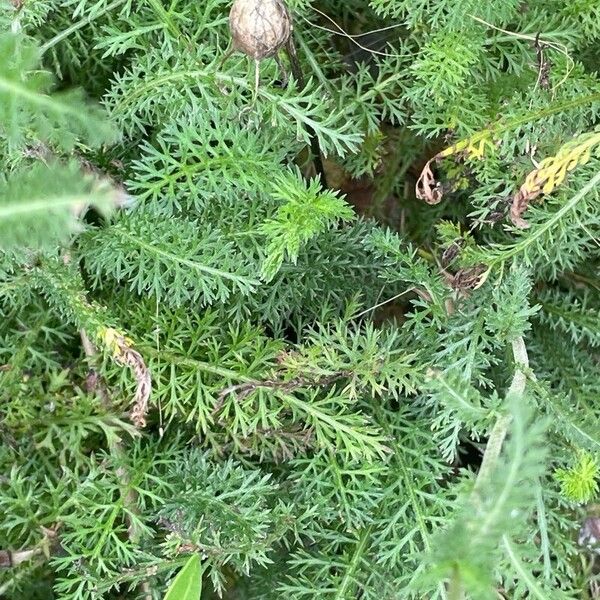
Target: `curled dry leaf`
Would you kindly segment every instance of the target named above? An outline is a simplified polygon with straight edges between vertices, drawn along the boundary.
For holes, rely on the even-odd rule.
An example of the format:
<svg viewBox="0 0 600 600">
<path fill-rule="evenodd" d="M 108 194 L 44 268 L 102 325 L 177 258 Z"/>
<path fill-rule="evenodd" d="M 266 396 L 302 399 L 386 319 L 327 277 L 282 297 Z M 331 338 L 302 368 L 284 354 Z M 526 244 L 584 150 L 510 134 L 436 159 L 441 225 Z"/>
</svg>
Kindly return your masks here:
<svg viewBox="0 0 600 600">
<path fill-rule="evenodd" d="M 450 282 L 451 287 L 456 290 L 461 291 L 469 289 L 472 290 L 477 289 L 483 285 L 487 279 L 490 270 L 488 266 L 484 264 L 481 264 L 466 268 L 460 270 L 455 274 Z"/>
<path fill-rule="evenodd" d="M 425 200 L 428 204 L 433 205 L 437 204 L 443 199 L 443 194 L 442 185 L 436 180 L 431 167 L 432 162 L 437 159 L 437 155 L 433 159 L 429 160 L 425 166 L 416 184 L 416 195 L 418 199 Z"/>
<path fill-rule="evenodd" d="M 291 16 L 283 0 L 235 0 L 230 12 L 229 22 L 234 48 L 242 52 L 257 61 L 274 56 L 289 40 L 292 29 Z"/>
<path fill-rule="evenodd" d="M 523 184 L 519 190 L 514 196 L 510 210 L 510 218 L 513 224 L 518 228 L 525 229 L 529 227 L 529 223 L 522 218 L 530 203 L 541 194 L 541 189 L 536 191 L 529 190 L 526 184 Z"/>
<path fill-rule="evenodd" d="M 558 185 L 562 184 L 569 172 L 573 170 L 579 165 L 585 164 L 589 161 L 592 149 L 600 143 L 600 132 L 582 135 L 564 145 L 556 155 L 543 160 L 536 169 L 529 174 L 518 192 L 514 195 L 510 211 L 510 219 L 516 227 L 528 229 L 529 225 L 522 217 L 531 202 L 543 194 L 550 194 Z"/>
<path fill-rule="evenodd" d="M 151 377 L 142 357 L 137 351 L 131 348 L 125 348 L 123 356 L 123 363 L 130 367 L 135 377 L 137 383 L 137 387 L 134 399 L 134 403 L 130 416 L 132 421 L 136 427 L 141 428 L 145 427 L 146 423 L 146 415 L 148 411 L 148 403 L 151 392 Z"/>
<path fill-rule="evenodd" d="M 443 253 L 441 257 L 441 263 L 443 267 L 447 267 L 460 253 L 466 242 L 464 239 L 458 239 L 448 246 Z"/>
<path fill-rule="evenodd" d="M 146 415 L 148 411 L 148 403 L 151 392 L 151 375 L 140 353 L 133 348 L 130 340 L 114 329 L 110 328 L 106 328 L 101 334 L 102 341 L 110 350 L 115 361 L 118 363 L 129 367 L 133 373 L 137 384 L 133 407 L 131 411 L 130 417 L 134 425 L 139 428 L 145 427 L 146 423 Z"/>
<path fill-rule="evenodd" d="M 510 218 L 515 226 L 524 229 L 530 226 L 522 217 L 532 201 L 541 195 L 551 193 L 558 185 L 562 184 L 567 174 L 578 166 L 587 163 L 595 146 L 600 145 L 600 131 L 586 133 L 566 143 L 557 154 L 542 161 L 537 168 L 530 173 L 518 191 L 513 197 L 510 212 Z M 440 202 L 443 196 L 443 187 L 436 179 L 432 170 L 432 162 L 451 156 L 464 156 L 480 159 L 484 157 L 486 145 L 490 143 L 492 130 L 488 129 L 465 140 L 459 142 L 438 153 L 425 165 L 416 185 L 416 197 L 432 205 Z"/>
<path fill-rule="evenodd" d="M 439 203 L 443 197 L 443 188 L 441 183 L 436 180 L 432 170 L 432 164 L 437 161 L 453 156 L 462 159 L 466 158 L 479 159 L 483 159 L 486 148 L 491 142 L 492 131 L 489 128 L 477 134 L 464 140 L 459 141 L 439 152 L 427 162 L 416 184 L 416 195 L 418 199 L 424 200 L 429 204 L 433 205 Z"/>
<path fill-rule="evenodd" d="M 550 193 L 556 184 L 556 177 L 559 176 L 561 183 L 566 173 L 567 165 L 565 165 L 561 176 L 554 167 L 549 169 L 548 161 L 543 161 L 540 166 L 530 173 L 521 187 L 518 192 L 514 195 L 509 214 L 512 222 L 517 228 L 526 229 L 530 225 L 524 220 L 522 216 L 526 211 L 530 203 L 543 193 Z"/>
</svg>

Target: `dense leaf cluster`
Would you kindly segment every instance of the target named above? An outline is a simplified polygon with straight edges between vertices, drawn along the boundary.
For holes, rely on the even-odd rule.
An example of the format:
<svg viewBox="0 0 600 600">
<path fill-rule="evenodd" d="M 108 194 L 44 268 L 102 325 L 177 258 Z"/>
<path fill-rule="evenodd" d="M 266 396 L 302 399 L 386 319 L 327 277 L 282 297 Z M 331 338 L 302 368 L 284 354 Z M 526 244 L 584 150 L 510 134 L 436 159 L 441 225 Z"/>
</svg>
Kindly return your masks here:
<svg viewBox="0 0 600 600">
<path fill-rule="evenodd" d="M 305 81 L 285 77 L 273 59 L 260 63 L 260 85 L 254 88 L 254 64 L 238 52 L 229 57 L 228 0 L 7 0 L 0 5 L 0 597 L 14 600 L 160 599 L 190 555 L 200 556 L 204 598 L 366 600 L 591 598 L 598 585 L 592 544 L 600 446 L 600 154 L 596 144 L 600 113 L 600 81 L 597 74 L 600 13 L 596 0 L 451 0 L 290 0 L 297 53 Z M 282 54 L 284 68 L 298 75 L 291 56 Z M 324 172 L 312 152 L 319 146 Z"/>
</svg>

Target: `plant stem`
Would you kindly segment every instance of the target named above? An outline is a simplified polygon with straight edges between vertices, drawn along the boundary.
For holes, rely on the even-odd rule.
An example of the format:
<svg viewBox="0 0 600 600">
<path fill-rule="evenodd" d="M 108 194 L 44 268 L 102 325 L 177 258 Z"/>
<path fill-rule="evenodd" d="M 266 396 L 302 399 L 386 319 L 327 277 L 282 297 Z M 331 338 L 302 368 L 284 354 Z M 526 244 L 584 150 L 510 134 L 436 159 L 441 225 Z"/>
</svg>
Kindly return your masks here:
<svg viewBox="0 0 600 600">
<path fill-rule="evenodd" d="M 312 158 L 316 173 L 325 187 L 328 187 L 327 181 L 318 140 L 316 133 L 308 123 L 306 129 L 309 135 Z M 305 80 L 294 42 L 291 36 L 286 46 L 287 53 L 290 60 L 291 68 L 293 76 L 300 90 L 305 87 Z"/>
<path fill-rule="evenodd" d="M 455 568 L 452 574 L 450 581 L 448 585 L 448 600 L 464 600 L 464 596 L 459 571 Z"/>
<path fill-rule="evenodd" d="M 125 465 L 117 468 L 116 474 L 120 485 L 120 490 L 123 506 L 127 508 L 128 512 L 133 515 L 139 514 L 136 491 L 131 487 L 131 477 L 129 471 Z M 125 448 L 119 439 L 114 439 L 108 438 L 108 444 L 109 452 L 117 462 L 123 463 L 126 455 Z M 81 328 L 80 335 L 83 349 L 86 356 L 90 361 L 97 360 L 97 351 L 90 339 L 85 330 Z M 128 516 L 126 517 L 128 528 L 127 532 L 129 540 L 134 544 L 138 544 L 141 537 L 141 533 L 135 524 L 134 520 Z M 108 391 L 105 386 L 103 381 L 98 379 L 97 390 L 100 399 L 102 403 L 107 410 L 110 408 Z M 148 581 L 143 581 L 140 586 L 146 600 L 152 600 L 152 594 Z"/>
<path fill-rule="evenodd" d="M 506 414 L 499 417 L 494 426 L 487 443 L 482 462 L 475 484 L 474 491 L 479 491 L 483 485 L 489 478 L 494 468 L 500 454 L 502 446 L 512 419 L 512 415 Z M 527 350 L 522 336 L 518 336 L 512 343 L 513 354 L 516 365 L 516 370 L 507 394 L 507 398 L 514 396 L 519 397 L 524 394 L 527 379 L 525 373 L 522 368 L 529 368 L 529 363 Z"/>
<path fill-rule="evenodd" d="M 99 11 L 80 20 L 60 32 L 40 47 L 40 55 L 42 55 L 61 41 L 76 31 L 86 26 L 100 16 L 112 10 L 120 5 L 125 3 L 126 0 L 114 0 L 114 1 Z"/>
<path fill-rule="evenodd" d="M 21 550 L 12 552 L 9 550 L 0 550 L 0 568 L 12 568 L 20 565 L 43 553 L 42 548 L 40 547 L 33 547 L 35 548 Z"/>
</svg>

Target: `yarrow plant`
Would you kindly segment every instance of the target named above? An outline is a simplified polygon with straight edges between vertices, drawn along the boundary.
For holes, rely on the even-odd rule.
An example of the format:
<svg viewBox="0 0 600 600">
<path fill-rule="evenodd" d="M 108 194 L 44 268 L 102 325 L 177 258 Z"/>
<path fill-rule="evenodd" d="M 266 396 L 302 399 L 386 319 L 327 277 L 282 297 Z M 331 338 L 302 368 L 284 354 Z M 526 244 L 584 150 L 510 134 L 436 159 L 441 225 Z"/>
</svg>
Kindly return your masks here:
<svg viewBox="0 0 600 600">
<path fill-rule="evenodd" d="M 600 400 L 600 81 L 597 74 L 600 9 L 596 1 L 521 0 L 318 0 L 5 0 L 0 6 L 0 579 L 0 597 L 15 600 L 199 599 L 204 598 L 363 600 L 577 599 L 597 596 L 598 469 Z"/>
</svg>

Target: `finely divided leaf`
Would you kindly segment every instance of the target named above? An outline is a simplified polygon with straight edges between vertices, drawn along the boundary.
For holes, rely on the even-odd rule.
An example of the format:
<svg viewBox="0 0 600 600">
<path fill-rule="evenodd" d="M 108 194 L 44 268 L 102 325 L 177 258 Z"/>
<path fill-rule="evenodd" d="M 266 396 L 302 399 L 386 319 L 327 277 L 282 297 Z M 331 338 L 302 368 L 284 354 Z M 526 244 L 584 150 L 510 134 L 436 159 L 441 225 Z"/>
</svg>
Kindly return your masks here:
<svg viewBox="0 0 600 600">
<path fill-rule="evenodd" d="M 83 175 L 75 165 L 67 166 L 37 164 L 28 171 L 19 172 L 9 176 L 6 180 L 0 183 L 0 250 L 9 250 L 21 247 L 36 249 L 46 248 L 68 240 L 71 235 L 82 229 L 81 217 L 90 205 L 105 214 L 111 210 L 119 200 L 119 192 L 108 185 Z"/>
</svg>

